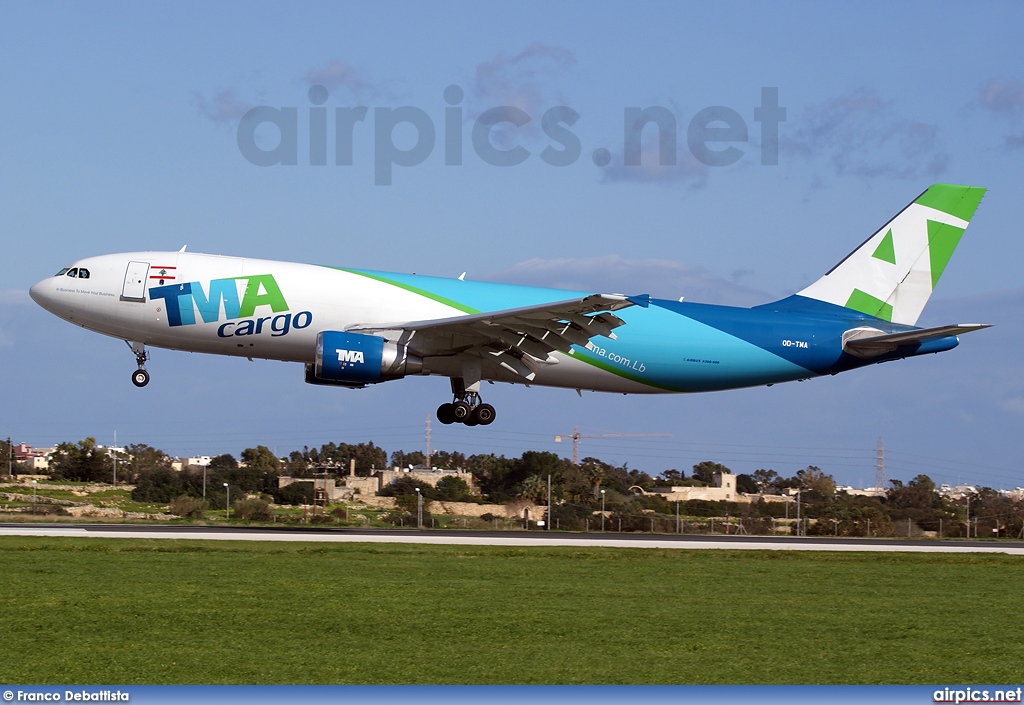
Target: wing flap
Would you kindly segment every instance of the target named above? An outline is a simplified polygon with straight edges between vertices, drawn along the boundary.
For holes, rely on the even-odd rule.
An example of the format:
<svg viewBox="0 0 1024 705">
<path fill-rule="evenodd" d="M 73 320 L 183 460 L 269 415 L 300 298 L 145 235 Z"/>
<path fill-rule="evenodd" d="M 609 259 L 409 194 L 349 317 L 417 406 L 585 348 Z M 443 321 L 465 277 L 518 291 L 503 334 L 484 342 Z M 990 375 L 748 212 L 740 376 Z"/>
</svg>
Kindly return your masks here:
<svg viewBox="0 0 1024 705">
<path fill-rule="evenodd" d="M 584 347 L 595 336 L 614 337 L 613 330 L 626 323 L 612 312 L 636 305 L 648 306 L 649 295 L 630 297 L 619 294 L 592 294 L 585 297 L 536 305 L 440 319 L 351 326 L 347 331 L 399 337 L 420 355 L 451 355 L 476 349 L 487 360 L 522 377 L 531 379 L 542 365 L 555 363 L 552 352 L 571 353 L 573 345 Z"/>
</svg>

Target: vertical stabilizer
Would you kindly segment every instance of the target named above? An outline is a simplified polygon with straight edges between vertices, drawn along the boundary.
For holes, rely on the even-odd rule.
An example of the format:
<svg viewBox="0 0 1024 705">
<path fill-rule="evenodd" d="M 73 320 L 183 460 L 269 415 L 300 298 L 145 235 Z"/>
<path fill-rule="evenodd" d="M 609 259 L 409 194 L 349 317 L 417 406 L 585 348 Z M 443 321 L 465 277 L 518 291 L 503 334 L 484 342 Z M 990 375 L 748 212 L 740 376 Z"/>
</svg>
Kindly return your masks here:
<svg viewBox="0 0 1024 705">
<path fill-rule="evenodd" d="M 934 184 L 818 281 L 797 293 L 801 296 L 827 302 L 896 323 L 914 326 L 985 192 L 985 188 L 943 184 Z"/>
</svg>

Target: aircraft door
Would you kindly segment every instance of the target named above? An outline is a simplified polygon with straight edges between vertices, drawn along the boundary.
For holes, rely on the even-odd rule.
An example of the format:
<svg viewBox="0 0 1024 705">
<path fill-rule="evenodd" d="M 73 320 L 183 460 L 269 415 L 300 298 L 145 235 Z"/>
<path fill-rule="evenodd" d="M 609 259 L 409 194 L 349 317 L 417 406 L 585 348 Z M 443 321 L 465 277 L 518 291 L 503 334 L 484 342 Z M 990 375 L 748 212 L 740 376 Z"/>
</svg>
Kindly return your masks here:
<svg viewBox="0 0 1024 705">
<path fill-rule="evenodd" d="M 150 265 L 149 263 L 132 261 L 128 264 L 123 286 L 121 300 L 128 301 L 145 302 L 146 298 L 146 286 Z"/>
</svg>

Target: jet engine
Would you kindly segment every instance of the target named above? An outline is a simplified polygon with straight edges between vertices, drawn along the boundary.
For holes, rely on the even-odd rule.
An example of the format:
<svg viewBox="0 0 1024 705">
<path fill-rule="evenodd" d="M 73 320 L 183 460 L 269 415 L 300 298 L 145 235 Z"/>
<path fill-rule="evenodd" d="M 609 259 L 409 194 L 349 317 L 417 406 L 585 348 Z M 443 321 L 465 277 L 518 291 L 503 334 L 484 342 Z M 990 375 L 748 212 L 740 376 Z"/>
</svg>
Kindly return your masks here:
<svg viewBox="0 0 1024 705">
<path fill-rule="evenodd" d="M 401 378 L 407 375 L 420 373 L 422 366 L 422 359 L 410 353 L 406 346 L 384 340 L 378 336 L 337 331 L 323 331 L 317 334 L 315 363 L 306 365 L 305 382 L 312 384 L 333 385 L 359 388 L 367 385 Z"/>
</svg>

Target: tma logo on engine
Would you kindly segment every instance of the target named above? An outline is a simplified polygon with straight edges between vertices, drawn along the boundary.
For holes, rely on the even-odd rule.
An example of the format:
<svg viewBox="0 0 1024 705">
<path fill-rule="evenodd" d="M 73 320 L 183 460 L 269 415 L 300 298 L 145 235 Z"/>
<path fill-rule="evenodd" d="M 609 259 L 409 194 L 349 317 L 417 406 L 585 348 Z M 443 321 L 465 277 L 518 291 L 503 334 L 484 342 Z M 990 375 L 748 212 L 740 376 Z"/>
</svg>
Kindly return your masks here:
<svg viewBox="0 0 1024 705">
<path fill-rule="evenodd" d="M 254 335 L 269 332 L 272 337 L 279 337 L 287 334 L 291 329 L 305 329 L 312 323 L 312 313 L 308 311 L 291 314 L 280 288 L 271 274 L 211 280 L 207 293 L 199 281 L 149 288 L 150 299 L 161 299 L 166 303 L 167 320 L 170 328 L 197 324 L 196 311 L 204 323 L 214 323 L 226 319 L 216 330 L 219 337 Z M 256 317 L 257 309 L 265 306 L 275 315 Z M 244 290 L 240 297 L 240 286 L 244 283 Z"/>
<path fill-rule="evenodd" d="M 365 364 L 364 353 L 358 350 L 353 350 L 337 349 L 336 351 L 341 368 L 344 369 L 348 363 L 359 364 Z"/>
</svg>

